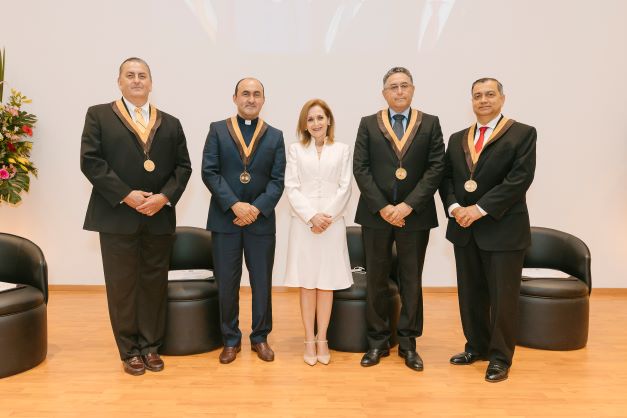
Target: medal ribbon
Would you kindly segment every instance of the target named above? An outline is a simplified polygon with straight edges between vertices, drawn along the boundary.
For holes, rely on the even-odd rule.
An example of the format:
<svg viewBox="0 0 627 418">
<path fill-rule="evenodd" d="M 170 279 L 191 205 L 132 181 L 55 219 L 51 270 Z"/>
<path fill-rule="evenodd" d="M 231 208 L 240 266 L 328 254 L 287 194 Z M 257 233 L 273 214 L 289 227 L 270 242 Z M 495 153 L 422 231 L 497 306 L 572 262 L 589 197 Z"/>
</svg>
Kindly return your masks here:
<svg viewBox="0 0 627 418">
<path fill-rule="evenodd" d="M 474 138 L 476 126 L 476 123 L 469 127 L 466 141 L 462 141 L 462 146 L 468 168 L 470 172 L 469 180 L 466 183 L 470 182 L 477 183 L 473 181 L 474 173 L 480 156 L 489 144 L 497 140 L 512 126 L 515 120 L 502 117 L 497 124 L 494 130 L 479 152 L 475 151 Z"/>
<path fill-rule="evenodd" d="M 469 128 L 467 138 L 468 144 L 468 148 L 472 162 L 473 167 L 471 171 L 474 171 L 474 166 L 476 166 L 479 157 L 488 144 L 496 138 L 507 123 L 510 119 L 503 117 L 499 122 L 493 131 L 490 136 L 484 143 L 482 148 L 478 153 L 475 149 L 474 142 L 474 138 L 475 134 L 476 124 L 474 124 Z"/>
<path fill-rule="evenodd" d="M 150 106 L 150 117 L 149 122 L 143 133 L 132 119 L 128 110 L 121 99 L 111 103 L 112 110 L 126 127 L 128 129 L 135 135 L 138 145 L 144 154 L 145 160 L 150 160 L 149 152 L 151 148 L 154 136 L 161 123 L 162 119 L 161 114 L 156 107 L 151 104 Z"/>
<path fill-rule="evenodd" d="M 233 116 L 228 120 L 227 127 L 232 135 L 238 149 L 246 170 L 246 166 L 248 165 L 251 155 L 253 154 L 258 143 L 258 139 L 263 136 L 263 135 L 267 129 L 265 122 L 260 118 L 258 120 L 257 125 L 252 137 L 249 145 L 246 144 L 238 124 L 237 117 Z"/>
<path fill-rule="evenodd" d="M 400 160 L 402 159 L 405 149 L 404 149 L 410 137 L 412 137 L 415 132 L 414 128 L 417 128 L 421 121 L 418 116 L 418 112 L 416 109 L 412 109 L 411 117 L 408 125 L 402 138 L 399 139 L 393 129 L 389 119 L 388 109 L 383 109 L 381 112 L 381 120 L 385 129 L 389 135 L 394 146 L 394 150 Z"/>
<path fill-rule="evenodd" d="M 127 110 L 122 100 L 117 100 L 115 104 L 119 112 L 118 116 L 122 117 L 125 124 L 130 130 L 132 130 L 141 141 L 143 150 L 148 150 L 150 147 L 149 141 L 151 132 L 155 126 L 157 121 L 157 108 L 150 104 L 150 115 L 149 122 L 146 128 L 142 131 L 133 120 Z"/>
</svg>

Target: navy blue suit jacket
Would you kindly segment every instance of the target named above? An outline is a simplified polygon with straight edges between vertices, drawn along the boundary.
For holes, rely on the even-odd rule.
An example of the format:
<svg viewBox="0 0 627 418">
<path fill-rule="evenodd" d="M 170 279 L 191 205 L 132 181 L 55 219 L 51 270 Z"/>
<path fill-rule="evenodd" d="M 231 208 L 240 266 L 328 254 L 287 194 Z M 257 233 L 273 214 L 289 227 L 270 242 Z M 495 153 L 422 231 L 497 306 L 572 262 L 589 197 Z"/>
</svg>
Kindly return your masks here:
<svg viewBox="0 0 627 418">
<path fill-rule="evenodd" d="M 286 163 L 284 139 L 281 131 L 268 125 L 266 132 L 261 137 L 247 169 L 251 176 L 251 181 L 247 184 L 240 183 L 240 175 L 244 169 L 243 163 L 235 143 L 228 130 L 225 120 L 211 123 L 203 152 L 202 171 L 202 179 L 211 193 L 211 198 L 206 229 L 216 232 L 225 233 L 235 233 L 244 229 L 254 234 L 272 234 L 276 233 L 275 208 L 283 192 L 285 167 Z M 230 207 L 238 201 L 252 204 L 261 212 L 256 221 L 249 225 L 242 227 L 232 224 L 236 216 Z"/>
</svg>

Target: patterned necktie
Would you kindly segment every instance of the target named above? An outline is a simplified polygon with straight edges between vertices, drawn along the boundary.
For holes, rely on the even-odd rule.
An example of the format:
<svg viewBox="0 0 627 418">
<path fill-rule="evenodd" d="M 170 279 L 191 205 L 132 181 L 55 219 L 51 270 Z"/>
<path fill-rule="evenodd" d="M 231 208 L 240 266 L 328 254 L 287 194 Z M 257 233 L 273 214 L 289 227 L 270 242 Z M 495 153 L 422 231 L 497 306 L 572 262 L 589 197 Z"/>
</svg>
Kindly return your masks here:
<svg viewBox="0 0 627 418">
<path fill-rule="evenodd" d="M 141 108 L 136 107 L 134 111 L 135 115 L 135 119 L 136 125 L 138 129 L 142 134 L 145 133 L 147 127 L 146 124 Z"/>
<path fill-rule="evenodd" d="M 394 120 L 394 124 L 393 124 L 392 128 L 398 139 L 400 141 L 404 134 L 404 130 L 403 123 L 404 115 L 400 114 L 397 114 L 393 116 Z"/>
<path fill-rule="evenodd" d="M 475 151 L 478 153 L 482 150 L 484 142 L 484 139 L 485 133 L 488 128 L 487 126 L 484 126 L 479 128 L 480 132 L 479 138 L 477 142 L 475 144 Z"/>
</svg>

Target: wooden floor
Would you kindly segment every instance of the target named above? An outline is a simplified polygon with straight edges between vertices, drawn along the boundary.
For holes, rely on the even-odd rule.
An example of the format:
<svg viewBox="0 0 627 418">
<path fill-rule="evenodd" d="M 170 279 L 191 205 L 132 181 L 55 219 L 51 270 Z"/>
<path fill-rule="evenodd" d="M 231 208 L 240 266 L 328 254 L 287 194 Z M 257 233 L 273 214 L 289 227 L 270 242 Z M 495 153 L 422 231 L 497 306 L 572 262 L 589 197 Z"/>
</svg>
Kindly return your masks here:
<svg viewBox="0 0 627 418">
<path fill-rule="evenodd" d="M 331 365 L 310 367 L 302 361 L 302 336 L 297 292 L 274 292 L 274 329 L 269 340 L 276 353 L 275 363 L 264 363 L 251 353 L 247 338 L 250 325 L 250 292 L 243 290 L 241 320 L 245 346 L 236 361 L 229 365 L 219 365 L 218 350 L 200 355 L 165 358 L 166 370 L 134 378 L 123 373 L 110 330 L 104 291 L 51 291 L 49 308 L 49 353 L 46 361 L 33 370 L 0 380 L 0 417 L 201 417 L 251 417 L 332 416 L 405 417 L 414 416 L 497 417 L 550 416 L 573 417 L 627 417 L 627 295 L 593 294 L 591 305 L 591 326 L 588 348 L 570 352 L 552 352 L 518 347 L 509 380 L 498 384 L 484 383 L 485 362 L 463 367 L 448 365 L 449 356 L 463 348 L 455 293 L 425 293 L 425 334 L 418 342 L 418 349 L 425 362 L 425 372 L 419 373 L 408 370 L 395 351 L 378 366 L 365 369 L 359 366 L 360 354 L 333 352 Z"/>
</svg>

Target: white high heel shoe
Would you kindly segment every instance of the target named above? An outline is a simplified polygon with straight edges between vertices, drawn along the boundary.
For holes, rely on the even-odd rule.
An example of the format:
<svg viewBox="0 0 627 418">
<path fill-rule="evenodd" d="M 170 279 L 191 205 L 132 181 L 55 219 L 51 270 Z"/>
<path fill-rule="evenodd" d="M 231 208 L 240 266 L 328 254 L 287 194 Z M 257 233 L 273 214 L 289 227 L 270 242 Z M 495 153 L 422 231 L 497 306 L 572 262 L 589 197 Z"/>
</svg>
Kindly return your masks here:
<svg viewBox="0 0 627 418">
<path fill-rule="evenodd" d="M 326 353 L 328 354 L 317 354 L 317 361 L 325 365 L 328 365 L 330 361 L 330 357 L 331 357 L 330 353 Z M 327 347 L 326 347 L 328 352 L 328 349 L 328 340 L 317 340 L 316 343 L 324 343 Z M 317 351 L 319 351 L 317 346 Z"/>
<path fill-rule="evenodd" d="M 305 352 L 303 357 L 305 363 L 311 366 L 314 366 L 318 360 L 317 355 L 308 355 L 306 351 Z M 311 341 L 304 341 L 305 346 L 307 347 L 307 344 L 315 344 L 316 342 L 315 340 Z M 314 346 L 316 349 L 315 345 Z"/>
</svg>

